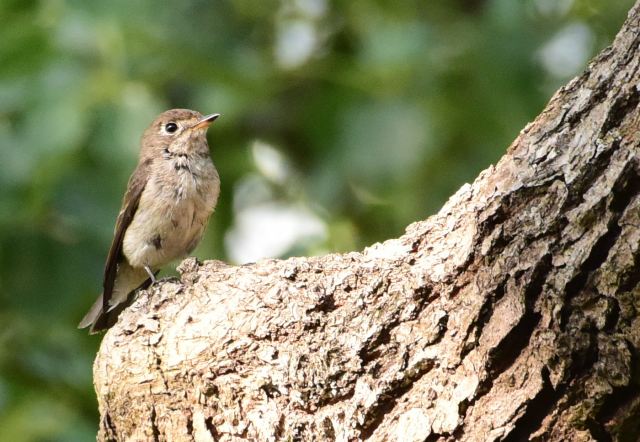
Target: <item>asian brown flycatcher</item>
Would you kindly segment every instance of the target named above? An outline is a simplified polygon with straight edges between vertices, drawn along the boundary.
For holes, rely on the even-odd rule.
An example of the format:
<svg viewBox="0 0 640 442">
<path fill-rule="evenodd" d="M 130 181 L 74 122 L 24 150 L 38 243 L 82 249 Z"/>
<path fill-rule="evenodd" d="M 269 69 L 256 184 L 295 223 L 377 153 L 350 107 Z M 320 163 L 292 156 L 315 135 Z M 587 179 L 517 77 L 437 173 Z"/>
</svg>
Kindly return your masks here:
<svg viewBox="0 0 640 442">
<path fill-rule="evenodd" d="M 174 109 L 161 113 L 142 135 L 139 162 L 130 178 L 119 215 L 116 222 L 114 237 L 105 264 L 102 293 L 80 323 L 79 328 L 90 327 L 90 334 L 110 328 L 115 323 L 120 312 L 132 302 L 136 289 L 147 287 L 155 281 L 155 276 L 162 266 L 191 252 L 201 239 L 209 218 L 215 207 L 218 198 L 220 186 L 219 176 L 211 159 L 206 137 L 207 128 L 220 114 L 203 115 L 195 111 L 183 109 Z"/>
</svg>

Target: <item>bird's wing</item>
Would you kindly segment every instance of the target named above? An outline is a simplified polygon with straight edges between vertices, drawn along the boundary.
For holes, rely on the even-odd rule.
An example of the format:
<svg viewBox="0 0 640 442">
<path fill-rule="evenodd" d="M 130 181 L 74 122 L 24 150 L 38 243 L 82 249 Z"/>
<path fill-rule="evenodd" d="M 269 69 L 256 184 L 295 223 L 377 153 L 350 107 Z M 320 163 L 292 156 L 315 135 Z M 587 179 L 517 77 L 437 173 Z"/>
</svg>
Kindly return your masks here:
<svg viewBox="0 0 640 442">
<path fill-rule="evenodd" d="M 125 234 L 134 217 L 138 207 L 141 196 L 146 184 L 148 176 L 148 168 L 151 161 L 145 161 L 140 163 L 131 176 L 129 180 L 122 207 L 117 219 L 113 240 L 110 247 L 104 271 L 102 305 L 104 313 L 109 310 L 109 302 L 111 298 L 117 273 L 118 264 L 122 258 L 122 245 Z"/>
</svg>

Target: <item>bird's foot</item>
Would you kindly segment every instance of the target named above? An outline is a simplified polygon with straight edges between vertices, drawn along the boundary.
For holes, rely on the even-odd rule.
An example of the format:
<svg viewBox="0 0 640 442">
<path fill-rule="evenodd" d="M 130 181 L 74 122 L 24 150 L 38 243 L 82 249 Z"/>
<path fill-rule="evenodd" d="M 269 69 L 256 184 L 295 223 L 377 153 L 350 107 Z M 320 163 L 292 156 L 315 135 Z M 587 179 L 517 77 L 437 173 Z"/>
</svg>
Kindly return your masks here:
<svg viewBox="0 0 640 442">
<path fill-rule="evenodd" d="M 163 282 L 164 281 L 170 282 L 177 283 L 181 282 L 181 279 L 177 276 L 167 276 L 162 278 Z"/>
<path fill-rule="evenodd" d="M 157 281 L 155 275 L 155 273 L 151 270 L 149 266 L 144 266 L 145 271 L 146 271 L 149 276 L 151 280 L 151 285 L 154 285 Z"/>
</svg>

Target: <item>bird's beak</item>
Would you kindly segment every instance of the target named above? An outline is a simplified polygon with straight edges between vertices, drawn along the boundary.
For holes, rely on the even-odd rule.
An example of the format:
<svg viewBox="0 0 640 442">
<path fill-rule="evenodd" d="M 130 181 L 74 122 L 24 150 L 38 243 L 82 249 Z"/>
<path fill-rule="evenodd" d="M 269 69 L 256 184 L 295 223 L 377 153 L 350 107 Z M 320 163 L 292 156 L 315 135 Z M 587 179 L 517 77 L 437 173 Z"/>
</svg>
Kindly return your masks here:
<svg viewBox="0 0 640 442">
<path fill-rule="evenodd" d="M 216 113 L 214 114 L 210 114 L 205 116 L 196 122 L 191 128 L 192 129 L 198 129 L 202 128 L 207 127 L 221 115 Z"/>
</svg>

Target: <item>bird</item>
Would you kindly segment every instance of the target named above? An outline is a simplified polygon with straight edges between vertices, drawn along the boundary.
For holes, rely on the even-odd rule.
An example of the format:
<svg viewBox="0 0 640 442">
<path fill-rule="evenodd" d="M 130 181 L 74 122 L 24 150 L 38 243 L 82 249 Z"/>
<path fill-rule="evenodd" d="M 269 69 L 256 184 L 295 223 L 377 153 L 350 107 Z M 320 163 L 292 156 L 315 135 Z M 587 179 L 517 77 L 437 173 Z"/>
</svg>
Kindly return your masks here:
<svg viewBox="0 0 640 442">
<path fill-rule="evenodd" d="M 142 134 L 138 164 L 130 177 L 119 214 L 116 221 L 113 239 L 107 255 L 103 277 L 103 291 L 79 324 L 77 328 L 89 328 L 89 333 L 93 334 L 106 330 L 115 324 L 120 313 L 134 301 L 137 290 L 147 288 L 156 282 L 156 275 L 162 267 L 171 261 L 189 254 L 201 240 L 209 219 L 215 208 L 220 191 L 220 178 L 211 158 L 206 136 L 209 125 L 221 115 L 215 113 L 204 116 L 198 112 L 186 109 L 171 109 L 160 114 Z"/>
</svg>

